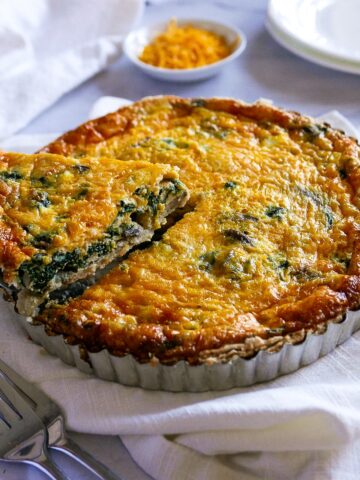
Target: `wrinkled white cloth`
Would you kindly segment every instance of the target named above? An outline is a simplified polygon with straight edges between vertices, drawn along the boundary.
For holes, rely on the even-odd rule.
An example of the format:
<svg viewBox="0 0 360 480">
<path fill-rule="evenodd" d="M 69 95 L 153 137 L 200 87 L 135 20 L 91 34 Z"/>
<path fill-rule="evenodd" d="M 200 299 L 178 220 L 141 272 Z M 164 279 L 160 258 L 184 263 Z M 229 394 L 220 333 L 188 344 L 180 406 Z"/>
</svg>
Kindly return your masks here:
<svg viewBox="0 0 360 480">
<path fill-rule="evenodd" d="M 23 127 L 32 119 L 66 93 L 107 66 L 120 55 L 122 40 L 139 19 L 143 11 L 144 0 L 0 0 L 0 138 L 5 138 Z"/>
<path fill-rule="evenodd" d="M 264 384 L 222 392 L 188 393 L 151 392 L 103 381 L 84 374 L 72 367 L 67 366 L 30 341 L 17 324 L 11 305 L 0 302 L 1 329 L 0 344 L 0 356 L 20 373 L 37 384 L 60 404 L 66 415 L 68 429 L 80 432 L 120 435 L 135 461 L 156 480 L 289 480 L 358 480 L 360 470 L 360 364 L 358 360 L 360 348 L 360 332 L 356 333 L 347 342 L 325 357 L 294 373 Z M 108 97 L 98 100 L 90 116 L 104 113 L 121 105 L 121 100 Z M 338 112 L 332 112 L 322 117 L 353 135 L 357 132 Z M 19 136 L 8 140 L 5 146 L 15 148 L 18 142 L 30 152 L 31 136 Z M 46 137 L 32 136 L 32 151 L 42 145 Z"/>
</svg>

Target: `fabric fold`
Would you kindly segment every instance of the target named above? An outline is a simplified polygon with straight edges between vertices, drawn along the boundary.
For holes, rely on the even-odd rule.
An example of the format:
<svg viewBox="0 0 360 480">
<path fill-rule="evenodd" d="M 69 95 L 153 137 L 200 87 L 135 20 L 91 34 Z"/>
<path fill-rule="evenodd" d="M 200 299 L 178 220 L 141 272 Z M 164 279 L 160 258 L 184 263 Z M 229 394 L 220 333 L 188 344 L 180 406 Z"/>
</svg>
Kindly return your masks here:
<svg viewBox="0 0 360 480">
<path fill-rule="evenodd" d="M 112 63 L 121 53 L 122 40 L 140 18 L 143 10 L 143 0 L 77 0 L 66 2 L 59 0 L 5 0 L 1 5 L 0 30 L 0 92 L 0 138 L 5 138 L 26 125 L 36 116 L 51 105 L 63 95 Z"/>
</svg>

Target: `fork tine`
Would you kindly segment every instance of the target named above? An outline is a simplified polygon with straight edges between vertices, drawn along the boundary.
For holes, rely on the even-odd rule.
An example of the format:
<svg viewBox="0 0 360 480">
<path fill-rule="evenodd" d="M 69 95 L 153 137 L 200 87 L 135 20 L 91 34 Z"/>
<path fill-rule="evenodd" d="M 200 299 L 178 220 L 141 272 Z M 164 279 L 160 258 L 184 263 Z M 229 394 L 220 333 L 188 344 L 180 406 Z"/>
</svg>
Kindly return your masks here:
<svg viewBox="0 0 360 480">
<path fill-rule="evenodd" d="M 0 376 L 0 409 L 3 417 L 6 422 L 11 425 L 17 422 L 23 418 L 19 410 L 22 406 L 20 401 L 19 403 L 17 398 L 14 402 L 14 391 L 10 388 L 6 381 Z"/>
<path fill-rule="evenodd" d="M 35 385 L 31 384 L 0 359 L 0 375 L 3 375 L 11 384 L 31 406 L 33 410 L 38 416 L 44 424 L 47 430 L 48 438 L 48 445 L 50 446 L 61 441 L 63 429 L 63 416 L 57 404 L 53 401 Z"/>
<path fill-rule="evenodd" d="M 63 414 L 57 404 L 36 386 L 31 384 L 0 359 L 0 375 L 7 379 L 20 395 L 31 403 L 33 411 L 41 419 L 47 430 L 47 445 L 51 448 L 66 454 L 89 470 L 100 479 L 115 480 L 119 480 L 119 477 L 114 474 L 104 465 L 95 459 L 70 439 L 66 437 L 64 426 Z"/>
<path fill-rule="evenodd" d="M 66 478 L 56 466 L 50 462 L 47 456 L 46 442 L 46 433 L 45 426 L 29 404 L 7 379 L 7 377 L 0 373 L 0 413 L 2 416 L 0 423 L 0 454 L 2 459 L 6 460 L 27 462 L 35 466 L 41 470 L 54 480 L 65 480 Z"/>
<path fill-rule="evenodd" d="M 8 432 L 11 427 L 11 423 L 10 425 L 0 411 L 0 435 L 1 435 Z"/>
<path fill-rule="evenodd" d="M 34 388 L 30 391 L 27 382 L 18 374 L 0 359 L 0 372 L 7 377 L 7 378 L 16 390 L 17 389 L 24 396 L 25 396 L 27 401 L 32 404 L 33 408 L 43 400 L 39 394 L 43 394 L 39 389 Z"/>
<path fill-rule="evenodd" d="M 12 458 L 12 455 L 16 455 L 16 449 L 22 436 L 24 441 L 36 434 L 41 434 L 44 439 L 44 432 L 42 423 L 34 416 L 30 406 L 27 403 L 13 388 L 1 374 L 0 376 L 0 411 L 4 421 L 9 427 L 7 431 L 3 428 L 3 434 L 0 439 L 2 439 L 0 447 L 0 454 L 6 459 Z M 36 455 L 39 456 L 42 451 L 42 443 L 37 443 Z"/>
<path fill-rule="evenodd" d="M 19 419 L 18 415 L 12 409 L 8 404 L 8 403 L 3 400 L 4 399 L 0 397 L 0 408 L 1 416 L 3 420 L 3 422 L 9 426 L 9 428 L 13 428 L 11 426 L 15 424 Z"/>
</svg>

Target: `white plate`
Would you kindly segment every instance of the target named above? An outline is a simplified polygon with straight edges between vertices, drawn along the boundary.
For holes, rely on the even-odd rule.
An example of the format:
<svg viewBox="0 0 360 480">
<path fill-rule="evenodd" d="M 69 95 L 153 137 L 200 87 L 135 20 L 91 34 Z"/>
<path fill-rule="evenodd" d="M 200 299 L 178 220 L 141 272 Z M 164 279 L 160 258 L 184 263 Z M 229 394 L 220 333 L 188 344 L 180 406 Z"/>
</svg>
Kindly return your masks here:
<svg viewBox="0 0 360 480">
<path fill-rule="evenodd" d="M 233 50 L 231 54 L 223 59 L 214 63 L 202 67 L 187 69 L 172 69 L 156 67 L 143 62 L 138 58 L 144 47 L 152 41 L 155 37 L 166 29 L 168 22 L 163 22 L 133 31 L 126 37 L 124 44 L 124 50 L 127 56 L 133 63 L 150 76 L 163 80 L 172 81 L 189 82 L 208 78 L 220 72 L 224 66 L 239 56 L 244 50 L 246 46 L 246 36 L 241 30 L 229 25 L 211 20 L 202 20 L 190 18 L 176 20 L 179 25 L 188 24 L 211 31 L 224 37 L 228 44 L 233 46 Z"/>
<path fill-rule="evenodd" d="M 275 40 L 290 51 L 306 59 L 326 67 L 349 73 L 360 74 L 360 62 L 352 62 L 332 56 L 324 54 L 306 45 L 305 43 L 296 41 L 293 36 L 288 35 L 274 24 L 272 18 L 268 16 L 266 23 L 267 29 Z"/>
<path fill-rule="evenodd" d="M 341 61 L 358 62 L 360 68 L 360 0 L 270 0 L 268 7 L 268 15 L 273 27 L 298 43 L 315 51 L 321 55 Z"/>
</svg>

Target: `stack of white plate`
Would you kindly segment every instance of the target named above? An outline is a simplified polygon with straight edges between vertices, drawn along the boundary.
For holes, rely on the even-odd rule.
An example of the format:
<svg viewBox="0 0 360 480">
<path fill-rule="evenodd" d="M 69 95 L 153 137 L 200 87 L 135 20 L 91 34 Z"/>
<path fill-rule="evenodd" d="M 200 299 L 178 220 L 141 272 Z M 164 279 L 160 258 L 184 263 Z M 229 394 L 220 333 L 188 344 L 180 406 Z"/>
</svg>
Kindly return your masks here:
<svg viewBox="0 0 360 480">
<path fill-rule="evenodd" d="M 269 0 L 266 25 L 269 32 L 281 45 L 299 56 L 324 66 L 351 73 L 360 74 L 360 0 Z"/>
</svg>

